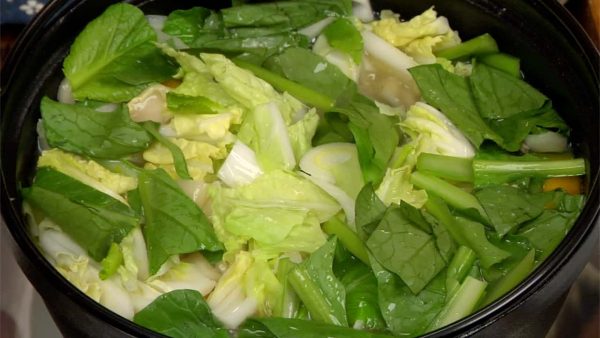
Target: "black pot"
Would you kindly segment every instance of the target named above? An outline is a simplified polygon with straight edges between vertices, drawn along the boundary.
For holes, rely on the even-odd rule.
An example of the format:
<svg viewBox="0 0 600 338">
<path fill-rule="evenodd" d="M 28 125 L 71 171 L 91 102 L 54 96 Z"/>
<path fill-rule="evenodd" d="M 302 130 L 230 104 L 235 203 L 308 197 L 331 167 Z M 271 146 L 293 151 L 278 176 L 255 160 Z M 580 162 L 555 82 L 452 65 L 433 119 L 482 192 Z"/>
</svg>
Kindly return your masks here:
<svg viewBox="0 0 600 338">
<path fill-rule="evenodd" d="M 453 0 L 387 1 L 373 1 L 374 9 L 392 9 L 407 18 L 417 14 L 434 4 L 441 14 L 448 17 L 453 28 L 458 30 L 464 39 L 488 32 L 497 40 L 502 50 L 520 57 L 527 81 L 551 98 L 557 110 L 573 129 L 572 138 L 577 154 L 587 159 L 588 171 L 585 181 L 588 201 L 574 227 L 550 257 L 517 288 L 484 309 L 441 330 L 428 334 L 427 337 L 477 335 L 489 337 L 543 337 L 552 323 L 564 295 L 584 267 L 598 238 L 598 229 L 595 225 L 600 206 L 598 186 L 599 166 L 599 54 L 574 18 L 554 0 L 494 0 Z M 116 0 L 57 0 L 50 3 L 26 29 L 12 50 L 2 74 L 1 131 L 2 216 L 13 239 L 13 250 L 19 264 L 43 299 L 62 333 L 69 337 L 94 337 L 159 336 L 113 313 L 86 296 L 62 277 L 41 255 L 27 233 L 21 211 L 20 186 L 30 184 L 37 155 L 35 126 L 39 116 L 39 104 L 42 96 L 55 97 L 58 84 L 62 77 L 61 64 L 70 44 L 83 27 Z M 195 6 L 216 7 L 208 1 L 186 1 L 132 0 L 148 14 L 164 14 L 174 9 Z"/>
</svg>

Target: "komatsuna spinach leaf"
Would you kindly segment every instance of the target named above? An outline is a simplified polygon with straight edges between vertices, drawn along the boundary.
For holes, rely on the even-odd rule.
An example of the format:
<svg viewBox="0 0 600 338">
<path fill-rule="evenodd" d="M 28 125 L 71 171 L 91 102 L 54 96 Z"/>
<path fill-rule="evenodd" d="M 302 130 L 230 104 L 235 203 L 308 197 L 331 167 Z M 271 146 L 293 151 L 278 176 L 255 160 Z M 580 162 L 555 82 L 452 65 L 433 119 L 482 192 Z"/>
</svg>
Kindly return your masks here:
<svg viewBox="0 0 600 338">
<path fill-rule="evenodd" d="M 333 260 L 337 242 L 337 238 L 333 237 L 330 240 L 313 253 L 302 263 L 294 268 L 290 274 L 289 281 L 298 296 L 303 302 L 309 311 L 312 319 L 325 323 L 333 324 L 343 326 L 348 326 L 345 307 L 345 290 L 343 284 L 337 279 L 332 270 Z"/>
<path fill-rule="evenodd" d="M 349 325 L 357 329 L 376 330 L 384 330 L 386 326 L 380 311 L 378 298 L 377 285 L 377 280 L 370 267 L 352 257 L 341 264 L 345 264 L 345 268 L 340 279 L 345 288 L 346 294 L 346 309 Z"/>
<path fill-rule="evenodd" d="M 481 116 L 477 108 L 469 83 L 468 79 L 447 71 L 439 64 L 415 66 L 409 70 L 421 92 L 422 97 L 427 103 L 443 112 L 465 135 L 477 148 L 485 139 L 492 140 L 501 146 L 504 140 L 487 125 Z"/>
<path fill-rule="evenodd" d="M 475 63 L 472 74 L 469 78 L 474 99 L 482 118 L 496 120 L 510 118 L 524 112 L 535 110 L 541 108 L 546 102 L 548 98 L 524 81 L 507 73 L 481 63 Z"/>
<path fill-rule="evenodd" d="M 49 167 L 40 167 L 38 171 L 34 182 L 32 186 L 23 190 L 24 199 L 41 210 L 77 243 L 89 253 L 90 257 L 99 262 L 106 256 L 112 243 L 119 243 L 127 234 L 134 227 L 138 224 L 139 218 L 131 208 L 115 199 L 84 184 L 79 181 Z"/>
<path fill-rule="evenodd" d="M 46 137 L 51 146 L 82 155 L 106 159 L 117 159 L 146 149 L 149 145 L 151 140 L 150 136 L 142 127 L 131 120 L 126 108 L 122 105 L 113 112 L 98 112 L 93 109 L 78 105 L 63 104 L 44 97 L 41 102 L 41 111 Z"/>
<path fill-rule="evenodd" d="M 216 237 L 212 225 L 199 207 L 183 192 L 172 178 L 162 169 L 141 171 L 138 177 L 138 186 L 140 198 L 142 203 L 145 220 L 145 224 L 142 230 L 147 244 L 150 274 L 156 273 L 160 267 L 171 255 L 187 253 L 203 250 L 212 251 L 221 251 L 223 247 Z"/>
<path fill-rule="evenodd" d="M 344 18 L 340 18 L 328 25 L 323 31 L 324 34 L 330 46 L 334 48 L 350 55 L 356 64 L 360 64 L 362 59 L 363 51 L 363 46 L 364 46 L 361 34 L 350 20 Z"/>
<path fill-rule="evenodd" d="M 357 195 L 355 211 L 356 216 L 355 220 L 357 233 L 361 239 L 365 242 L 375 229 L 385 214 L 387 208 L 384 203 L 380 200 L 376 194 L 372 184 L 368 182 Z"/>
<path fill-rule="evenodd" d="M 339 126 L 344 124 L 339 121 L 346 121 L 347 128 L 339 128 L 343 134 L 342 138 L 351 133 L 357 146 L 359 161 L 365 182 L 379 183 L 384 175 L 389 161 L 395 150 L 400 138 L 398 130 L 392 118 L 381 114 L 373 101 L 359 93 L 356 84 L 349 79 L 335 66 L 329 63 L 322 57 L 302 48 L 288 48 L 282 53 L 268 60 L 264 65 L 269 69 L 284 76 L 290 80 L 329 97 L 336 102 L 335 107 L 327 111 L 325 116 L 331 126 Z"/>
<path fill-rule="evenodd" d="M 350 15 L 352 11 L 351 1 L 345 0 L 336 0 L 318 1 L 313 0 L 309 1 L 282 1 L 269 3 L 255 4 L 251 4 L 223 9 L 221 12 L 224 24 L 226 28 L 241 27 L 287 27 L 288 30 L 293 30 L 307 26 L 328 16 L 341 16 Z"/>
<path fill-rule="evenodd" d="M 410 220 L 400 207 L 390 207 L 375 230 L 366 242 L 367 246 L 375 259 L 388 270 L 398 275 L 413 293 L 417 294 L 445 267 L 446 263 L 438 251 L 433 237 L 414 224 Z"/>
<path fill-rule="evenodd" d="M 402 281 L 397 275 L 389 271 L 384 268 L 373 259 L 371 263 L 374 273 L 378 281 L 379 303 L 381 311 L 390 331 L 397 336 L 405 336 L 414 337 L 424 333 L 431 322 L 437 315 L 444 306 L 446 299 L 446 289 L 445 285 L 446 275 L 445 270 L 441 272 L 422 290 L 418 294 L 414 294 Z"/>
<path fill-rule="evenodd" d="M 310 338 L 319 337 L 342 338 L 390 338 L 393 336 L 372 332 L 362 331 L 350 328 L 327 324 L 316 322 L 314 320 L 294 319 L 272 317 L 270 318 L 253 318 L 246 320 L 238 330 L 237 338 Z"/>
<path fill-rule="evenodd" d="M 119 3 L 109 7 L 104 13 L 88 24 L 75 40 L 68 55 L 65 59 L 63 66 L 64 72 L 72 88 L 74 97 L 78 99 L 92 99 L 107 102 L 124 102 L 134 97 L 150 83 L 157 82 L 170 78 L 176 71 L 176 67 L 160 51 L 155 45 L 156 39 L 156 34 L 149 24 L 142 11 L 133 5 L 123 3 Z"/>
<path fill-rule="evenodd" d="M 181 289 L 169 292 L 162 295 L 157 298 L 134 316 L 134 322 L 145 327 L 170 337 L 177 338 L 191 338 L 195 337 L 202 338 L 206 337 L 217 338 L 229 338 L 228 330 L 223 327 L 214 317 L 207 303 L 199 292 L 194 290 Z"/>
<path fill-rule="evenodd" d="M 295 31 L 329 16 L 342 16 L 351 11 L 351 2 L 347 0 L 333 0 L 331 1 L 284 1 L 278 2 L 240 5 L 218 11 L 212 11 L 201 7 L 197 7 L 187 10 L 178 10 L 171 13 L 166 20 L 163 31 L 172 36 L 179 38 L 191 48 L 206 52 L 220 53 L 259 65 L 267 58 L 293 46 L 306 48 L 310 45 L 308 39 Z"/>
<path fill-rule="evenodd" d="M 533 133 L 537 130 L 541 131 L 550 129 L 559 131 L 559 132 L 567 135 L 569 128 L 564 121 L 552 107 L 551 101 L 547 101 L 545 105 L 538 109 L 528 111 L 512 116 L 508 118 L 492 120 L 487 120 L 488 125 L 504 139 L 504 148 L 509 151 L 518 151 L 521 147 L 523 141 L 528 135 Z"/>
<path fill-rule="evenodd" d="M 517 233 L 517 235 L 527 238 L 531 244 L 536 250 L 536 261 L 542 261 L 549 256 L 560 243 L 575 222 L 585 202 L 585 197 L 582 195 L 569 195 L 565 193 L 561 193 L 562 197 L 556 209 L 546 210 L 537 218 L 525 224 Z"/>
<path fill-rule="evenodd" d="M 545 203 L 552 198 L 551 194 L 537 194 L 533 195 L 521 189 L 506 185 L 496 185 L 484 188 L 475 192 L 475 195 L 482 205 L 497 233 L 501 236 L 503 236 L 521 224 L 538 216 L 543 212 Z"/>
<path fill-rule="evenodd" d="M 221 15 L 214 11 L 201 7 L 194 7 L 194 8 L 183 10 L 176 10 L 171 12 L 166 19 L 162 30 L 165 33 L 178 38 L 188 46 L 193 48 L 202 46 L 204 42 L 218 40 L 224 38 L 225 33 L 224 26 Z"/>
</svg>

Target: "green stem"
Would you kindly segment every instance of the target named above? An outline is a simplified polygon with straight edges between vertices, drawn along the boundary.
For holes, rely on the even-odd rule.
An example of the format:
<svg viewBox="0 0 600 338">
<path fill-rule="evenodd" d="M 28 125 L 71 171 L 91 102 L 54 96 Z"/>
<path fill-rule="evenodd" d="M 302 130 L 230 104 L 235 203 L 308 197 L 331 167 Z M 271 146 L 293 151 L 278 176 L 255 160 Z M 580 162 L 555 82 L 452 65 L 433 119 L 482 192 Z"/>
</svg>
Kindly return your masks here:
<svg viewBox="0 0 600 338">
<path fill-rule="evenodd" d="M 453 257 L 448 267 L 447 272 L 447 294 L 450 298 L 458 288 L 464 279 L 469 273 L 475 261 L 476 255 L 474 251 L 468 247 L 461 245 Z"/>
<path fill-rule="evenodd" d="M 489 292 L 483 300 L 481 307 L 483 307 L 489 304 L 511 290 L 530 274 L 534 267 L 535 261 L 535 251 L 533 248 L 516 266 L 505 275 L 493 284 Z"/>
<path fill-rule="evenodd" d="M 142 125 L 147 132 L 151 134 L 154 138 L 164 146 L 171 152 L 174 162 L 175 170 L 178 176 L 182 179 L 192 180 L 192 178 L 189 174 L 187 167 L 187 163 L 184 155 L 182 151 L 178 146 L 171 142 L 165 137 L 159 133 L 156 124 L 152 122 L 144 122 Z"/>
<path fill-rule="evenodd" d="M 302 301 L 310 314 L 311 318 L 317 321 L 330 324 L 339 325 L 341 324 L 333 314 L 333 310 L 332 308 L 323 295 L 320 289 L 311 279 L 306 269 L 301 266 L 297 266 L 291 270 L 288 277 L 289 281 L 296 293 Z"/>
<path fill-rule="evenodd" d="M 352 253 L 356 257 L 369 266 L 369 260 L 367 251 L 363 243 L 355 232 L 350 229 L 347 225 L 336 217 L 333 217 L 327 221 L 323 224 L 323 228 L 324 232 L 330 235 L 335 235 L 339 239 L 346 249 Z"/>
<path fill-rule="evenodd" d="M 468 276 L 458 290 L 446 304 L 433 322 L 429 326 L 428 330 L 434 330 L 445 326 L 461 319 L 471 314 L 477 305 L 484 292 L 488 282 L 481 281 L 470 276 Z"/>
<path fill-rule="evenodd" d="M 500 53 L 494 53 L 492 54 L 483 55 L 477 58 L 479 62 L 503 71 L 515 77 L 519 78 L 521 77 L 520 66 L 520 59 L 515 57 L 508 54 Z"/>
<path fill-rule="evenodd" d="M 478 211 L 480 218 L 479 220 L 487 224 L 489 223 L 486 213 L 476 197 L 453 185 L 439 178 L 416 171 L 411 176 L 411 183 L 419 188 L 424 189 L 429 193 L 432 193 L 438 196 L 455 208 L 462 210 L 474 209 Z"/>
<path fill-rule="evenodd" d="M 438 52 L 436 54 L 437 57 L 442 57 L 448 59 L 453 60 L 468 56 L 481 54 L 494 53 L 498 52 L 498 47 L 495 40 L 487 33 L 464 42 L 456 46 L 445 49 Z"/>
<path fill-rule="evenodd" d="M 276 276 L 282 285 L 283 286 L 282 295 L 280 302 L 276 307 L 274 312 L 274 316 L 288 318 L 295 318 L 298 313 L 300 302 L 289 282 L 288 278 L 290 271 L 296 266 L 287 258 L 279 260 Z"/>
<path fill-rule="evenodd" d="M 469 246 L 469 242 L 467 240 L 463 235 L 461 230 L 454 217 L 451 213 L 449 209 L 442 199 L 434 195 L 429 195 L 427 201 L 425 205 L 426 210 L 440 222 L 444 226 L 451 236 L 459 245 L 464 246 Z"/>
<path fill-rule="evenodd" d="M 326 111 L 334 107 L 335 101 L 327 96 L 294 82 L 268 70 L 253 64 L 237 59 L 233 59 L 234 63 L 240 67 L 249 70 L 255 75 L 271 84 L 272 86 L 280 91 L 287 92 L 307 105 L 315 107 L 320 110 Z"/>
<path fill-rule="evenodd" d="M 439 177 L 456 181 L 467 182 L 473 182 L 473 176 L 472 159 L 463 158 L 448 156 L 426 153 L 422 153 L 418 158 L 416 166 L 419 171 Z"/>
<path fill-rule="evenodd" d="M 508 174 L 517 173 L 540 177 L 550 177 L 573 176 L 585 175 L 585 161 L 581 158 L 577 159 L 561 160 L 539 161 L 504 161 L 482 160 L 473 160 L 473 169 L 476 174 Z"/>
<path fill-rule="evenodd" d="M 101 269 L 99 273 L 99 277 L 103 280 L 105 280 L 115 274 L 118 268 L 123 262 L 123 257 L 119 245 L 116 243 L 112 243 L 107 255 L 101 262 Z"/>
</svg>

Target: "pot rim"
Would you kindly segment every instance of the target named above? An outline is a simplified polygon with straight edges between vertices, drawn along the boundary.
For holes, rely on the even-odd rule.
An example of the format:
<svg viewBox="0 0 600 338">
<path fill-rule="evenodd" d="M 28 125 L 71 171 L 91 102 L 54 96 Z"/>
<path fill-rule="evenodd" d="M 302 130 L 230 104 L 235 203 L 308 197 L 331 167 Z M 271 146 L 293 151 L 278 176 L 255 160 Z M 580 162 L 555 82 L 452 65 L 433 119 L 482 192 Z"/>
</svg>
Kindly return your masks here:
<svg viewBox="0 0 600 338">
<path fill-rule="evenodd" d="M 544 287 L 562 267 L 566 265 L 594 230 L 600 212 L 599 187 L 599 172 L 590 174 L 589 194 L 584 208 L 570 231 L 548 258 L 514 289 L 484 308 L 450 325 L 424 335 L 426 337 L 436 337 L 450 335 L 470 335 L 487 327 L 517 308 Z M 0 171 L 1 180 L 2 220 L 14 239 L 13 249 L 22 251 L 26 262 L 18 261 L 21 268 L 26 263 L 42 270 L 40 273 L 47 278 L 48 282 L 78 305 L 87 310 L 90 314 L 128 334 L 161 337 L 165 336 L 141 326 L 112 312 L 86 295 L 62 276 L 42 255 L 27 233 L 27 228 L 13 202 L 14 198 L 7 186 L 6 175 L 3 165 Z M 35 45 L 35 41 L 49 26 L 60 23 L 60 18 L 75 10 L 81 3 L 77 0 L 54 0 L 47 4 L 37 16 L 25 28 L 9 53 L 2 71 L 1 86 L 2 105 L 4 109 L 5 98 L 18 68 L 23 66 L 20 60 L 23 54 Z M 576 45 L 588 68 L 593 71 L 596 84 L 600 83 L 597 65 L 600 53 L 582 27 L 567 9 L 554 0 L 530 0 L 528 5 L 542 11 L 548 15 L 547 20 L 551 22 Z M 129 1 L 139 6 L 152 0 Z M 6 114 L 2 115 L 2 131 L 7 122 Z M 4 161 L 4 144 L 0 143 L 0 150 Z M 467 0 L 470 4 L 476 0 Z M 110 0 L 112 4 L 118 0 Z"/>
</svg>

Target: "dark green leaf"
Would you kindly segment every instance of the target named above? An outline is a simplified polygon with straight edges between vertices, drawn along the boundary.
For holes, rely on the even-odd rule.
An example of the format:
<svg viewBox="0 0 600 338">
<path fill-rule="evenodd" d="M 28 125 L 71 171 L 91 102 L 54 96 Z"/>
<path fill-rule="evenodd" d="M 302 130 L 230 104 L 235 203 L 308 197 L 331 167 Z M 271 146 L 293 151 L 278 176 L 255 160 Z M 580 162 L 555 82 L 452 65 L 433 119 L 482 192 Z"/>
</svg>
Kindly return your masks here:
<svg viewBox="0 0 600 338">
<path fill-rule="evenodd" d="M 157 124 L 149 121 L 143 124 L 144 129 L 150 134 L 159 142 L 169 150 L 173 158 L 176 173 L 181 179 L 185 179 L 190 180 L 192 179 L 188 171 L 187 162 L 183 153 L 181 149 L 175 144 L 171 142 L 165 137 L 159 133 Z"/>
<path fill-rule="evenodd" d="M 357 233 L 363 241 L 367 240 L 379 223 L 385 214 L 387 208 L 376 194 L 372 184 L 368 182 L 359 193 L 356 200 L 355 213 L 355 220 Z"/>
<path fill-rule="evenodd" d="M 287 27 L 290 31 L 307 26 L 328 16 L 341 16 L 351 14 L 351 1 L 330 0 L 328 1 L 286 1 L 246 5 L 222 9 L 223 21 L 227 28 L 238 27 L 243 27 L 280 26 Z"/>
<path fill-rule="evenodd" d="M 516 151 L 520 149 L 525 138 L 539 128 L 557 130 L 563 133 L 567 133 L 569 128 L 559 115 L 552 107 L 549 100 L 545 105 L 538 109 L 521 113 L 517 115 L 504 119 L 492 120 L 487 121 L 490 127 L 495 131 L 505 140 L 503 147 L 509 151 Z"/>
<path fill-rule="evenodd" d="M 112 243 L 119 243 L 133 227 L 137 225 L 139 220 L 134 211 L 125 204 L 70 177 L 49 167 L 40 167 L 38 171 L 33 185 L 29 188 L 24 189 L 23 193 L 26 200 L 33 205 L 41 210 L 78 244 L 88 252 L 93 259 L 99 262 L 106 256 Z"/>
<path fill-rule="evenodd" d="M 194 290 L 181 289 L 169 292 L 161 295 L 134 316 L 134 322 L 145 327 L 170 337 L 177 338 L 191 338 L 218 337 L 225 338 L 229 337 L 228 330 L 224 328 L 213 316 L 209 307 L 200 293 Z"/>
<path fill-rule="evenodd" d="M 345 288 L 346 294 L 346 308 L 349 326 L 369 330 L 384 330 L 386 326 L 381 314 L 379 307 L 377 287 L 377 281 L 370 267 L 353 258 L 352 258 L 343 263 L 347 266 L 341 278 L 341 281 Z"/>
<path fill-rule="evenodd" d="M 271 59 L 264 65 L 274 72 L 281 74 L 290 80 L 330 97 L 336 103 L 336 107 L 329 109 L 325 115 L 332 131 L 340 133 L 342 139 L 346 139 L 350 133 L 356 143 L 362 172 L 365 181 L 379 183 L 384 175 L 389 161 L 394 152 L 399 141 L 399 135 L 398 130 L 391 118 L 380 113 L 378 108 L 373 101 L 359 93 L 356 84 L 349 79 L 335 66 L 329 63 L 323 58 L 305 49 L 297 48 L 289 48 L 283 53 Z M 348 120 L 346 129 L 339 121 Z"/>
<path fill-rule="evenodd" d="M 492 140 L 501 145 L 503 142 L 502 138 L 487 125 L 480 115 L 476 105 L 470 88 L 468 79 L 454 74 L 445 70 L 440 64 L 433 64 L 431 65 L 423 65 L 411 68 L 409 71 L 420 89 L 422 97 L 427 103 L 440 110 L 456 125 L 475 146 L 479 147 L 485 139 Z"/>
<path fill-rule="evenodd" d="M 478 256 L 483 267 L 488 268 L 493 265 L 499 263 L 511 255 L 490 243 L 487 238 L 484 225 L 459 216 L 454 216 L 450 211 L 444 201 L 440 198 L 430 193 L 426 204 L 427 212 L 436 218 L 443 227 L 445 227 L 455 241 L 460 245 L 466 246 L 473 250 Z"/>
<path fill-rule="evenodd" d="M 150 269 L 151 274 L 156 273 L 162 264 L 172 255 L 195 252 L 200 250 L 219 251 L 223 249 L 222 245 L 217 239 L 212 226 L 200 208 L 183 192 L 172 178 L 162 169 L 151 171 L 147 170 L 140 173 L 138 180 L 138 187 L 145 217 L 144 236 L 147 244 Z"/>
<path fill-rule="evenodd" d="M 356 330 L 351 328 L 343 327 L 321 323 L 310 320 L 281 318 L 253 318 L 245 321 L 239 329 L 238 338 L 313 338 L 318 337 L 341 338 L 390 338 L 391 336 L 383 334 L 374 333 Z"/>
<path fill-rule="evenodd" d="M 373 256 L 382 266 L 401 277 L 404 283 L 416 294 L 420 292 L 445 266 L 445 261 L 439 253 L 435 244 L 435 239 L 415 226 L 400 208 L 394 207 L 388 209 L 385 215 L 374 232 L 370 236 L 366 243 Z"/>
<path fill-rule="evenodd" d="M 131 120 L 125 107 L 121 107 L 113 112 L 98 112 L 92 109 L 78 105 L 71 105 L 56 102 L 44 96 L 41 102 L 41 110 L 46 137 L 51 146 L 79 154 L 99 158 L 117 159 L 127 155 L 145 150 L 149 146 L 151 139 L 149 134 L 140 126 Z"/>
<path fill-rule="evenodd" d="M 205 8 L 199 7 L 195 7 L 187 10 L 176 10 L 170 13 L 165 21 L 163 32 L 170 35 L 178 38 L 187 45 L 192 48 L 201 46 L 208 41 L 212 41 L 224 38 L 224 27 L 221 16 L 217 13 Z"/>
<path fill-rule="evenodd" d="M 379 303 L 382 314 L 388 325 L 388 329 L 395 335 L 400 336 L 408 336 L 413 337 L 425 333 L 426 329 L 443 307 L 446 300 L 446 294 L 445 283 L 446 275 L 444 271 L 438 274 L 422 291 L 415 295 L 402 281 L 397 275 L 386 270 L 376 262 L 372 260 L 372 265 L 374 273 L 378 281 Z"/>
<path fill-rule="evenodd" d="M 330 46 L 334 48 L 350 55 L 356 64 L 360 64 L 362 59 L 363 49 L 363 40 L 361 34 L 350 20 L 343 18 L 336 20 L 330 24 L 323 30 L 322 34 L 324 34 Z"/>
<path fill-rule="evenodd" d="M 92 99 L 108 102 L 121 102 L 129 100 L 143 90 L 148 84 L 161 81 L 169 78 L 175 73 L 176 69 L 155 45 L 156 35 L 141 10 L 131 4 L 119 3 L 109 7 L 103 14 L 88 24 L 75 40 L 63 65 L 64 72 L 72 88 L 76 99 Z"/>
<path fill-rule="evenodd" d="M 334 236 L 331 239 L 316 251 L 311 254 L 305 261 L 293 270 L 299 274 L 293 273 L 290 279 L 290 283 L 311 314 L 312 319 L 323 322 L 343 326 L 348 326 L 345 308 L 345 292 L 344 287 L 340 281 L 336 278 L 332 270 L 332 266 L 337 240 Z M 316 308 L 310 298 L 317 300 L 323 300 L 318 302 L 322 304 L 325 308 Z M 306 288 L 314 294 L 313 290 L 316 289 L 316 294 L 320 297 L 313 297 L 307 298 Z M 300 275 L 303 278 L 295 278 Z"/>
<path fill-rule="evenodd" d="M 517 234 L 526 238 L 530 241 L 531 245 L 536 249 L 536 261 L 542 261 L 549 256 L 562 240 L 575 222 L 583 206 L 585 199 L 583 195 L 574 196 L 562 193 L 563 197 L 556 210 L 546 210 L 537 218 L 526 224 Z"/>
<path fill-rule="evenodd" d="M 481 117 L 488 119 L 503 119 L 512 117 L 521 113 L 538 109 L 542 107 L 548 99 L 548 98 L 525 82 L 507 73 L 481 63 L 475 63 L 472 74 L 469 78 L 474 99 L 480 113 Z"/>
<path fill-rule="evenodd" d="M 308 49 L 292 47 L 287 49 L 282 53 L 269 59 L 264 66 L 268 69 L 304 86 L 323 94 L 334 100 L 338 99 L 347 89 L 347 87 L 351 85 L 352 81 L 347 77 L 335 66 L 329 63 L 322 57 L 313 53 Z"/>
<path fill-rule="evenodd" d="M 530 195 L 527 191 L 506 185 L 488 186 L 474 193 L 481 203 L 497 233 L 501 236 L 503 236 L 521 224 L 540 215 L 544 209 L 544 205 L 552 198 L 547 194 L 538 194 L 534 196 Z"/>
</svg>

